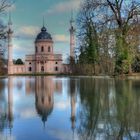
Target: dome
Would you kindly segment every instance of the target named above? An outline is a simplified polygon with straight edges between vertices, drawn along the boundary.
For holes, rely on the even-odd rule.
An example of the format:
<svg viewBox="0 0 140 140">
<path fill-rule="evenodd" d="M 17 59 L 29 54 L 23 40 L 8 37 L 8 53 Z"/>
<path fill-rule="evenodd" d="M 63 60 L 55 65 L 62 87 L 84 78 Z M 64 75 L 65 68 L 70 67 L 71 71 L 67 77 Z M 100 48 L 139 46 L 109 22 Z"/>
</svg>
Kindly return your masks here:
<svg viewBox="0 0 140 140">
<path fill-rule="evenodd" d="M 45 40 L 52 40 L 52 39 L 51 35 L 47 32 L 47 30 L 44 26 L 41 28 L 41 32 L 37 35 L 36 40 L 36 41 Z"/>
</svg>

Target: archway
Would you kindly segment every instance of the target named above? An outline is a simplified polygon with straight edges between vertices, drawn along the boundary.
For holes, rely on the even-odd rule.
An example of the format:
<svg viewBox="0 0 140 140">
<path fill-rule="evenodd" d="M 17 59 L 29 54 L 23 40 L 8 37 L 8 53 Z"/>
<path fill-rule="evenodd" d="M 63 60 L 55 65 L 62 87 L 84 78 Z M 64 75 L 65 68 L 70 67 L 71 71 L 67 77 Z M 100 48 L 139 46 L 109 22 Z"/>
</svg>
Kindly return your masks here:
<svg viewBox="0 0 140 140">
<path fill-rule="evenodd" d="M 41 72 L 44 72 L 44 66 L 41 66 Z"/>
</svg>

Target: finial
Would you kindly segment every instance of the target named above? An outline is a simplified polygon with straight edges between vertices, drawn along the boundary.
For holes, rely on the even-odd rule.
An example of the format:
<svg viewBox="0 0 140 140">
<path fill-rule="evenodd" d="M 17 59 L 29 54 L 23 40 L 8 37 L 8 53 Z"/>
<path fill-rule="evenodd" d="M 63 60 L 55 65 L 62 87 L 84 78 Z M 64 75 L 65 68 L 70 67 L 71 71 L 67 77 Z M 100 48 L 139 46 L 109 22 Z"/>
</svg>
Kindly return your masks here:
<svg viewBox="0 0 140 140">
<path fill-rule="evenodd" d="M 9 12 L 9 18 L 8 25 L 12 25 L 11 14 L 11 12 Z"/>
<path fill-rule="evenodd" d="M 71 27 L 73 22 L 74 24 L 73 12 L 73 10 L 71 10 L 71 17 L 70 21 Z"/>
<path fill-rule="evenodd" d="M 44 15 L 43 17 L 43 28 L 45 26 Z"/>
</svg>

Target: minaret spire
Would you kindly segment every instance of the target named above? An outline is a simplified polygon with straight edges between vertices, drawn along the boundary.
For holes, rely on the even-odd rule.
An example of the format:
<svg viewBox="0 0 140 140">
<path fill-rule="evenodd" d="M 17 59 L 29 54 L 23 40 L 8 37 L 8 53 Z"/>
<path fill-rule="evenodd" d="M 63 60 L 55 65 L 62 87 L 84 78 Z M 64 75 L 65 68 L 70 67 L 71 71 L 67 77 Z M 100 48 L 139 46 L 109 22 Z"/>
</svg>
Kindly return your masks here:
<svg viewBox="0 0 140 140">
<path fill-rule="evenodd" d="M 70 25 L 73 26 L 74 21 L 73 14 L 73 10 L 71 10 L 71 14 Z"/>
<path fill-rule="evenodd" d="M 71 13 L 70 26 L 70 30 L 69 28 L 70 34 L 70 58 L 71 60 L 75 60 L 75 29 L 73 24 L 74 22 L 73 14 L 73 10 L 72 9 Z"/>
<path fill-rule="evenodd" d="M 8 74 L 13 74 L 13 63 L 12 52 L 13 54 L 12 47 L 13 49 L 12 42 L 12 34 L 13 36 L 12 26 L 11 13 L 9 13 L 9 17 L 8 26 L 7 36 L 8 40 Z"/>
<path fill-rule="evenodd" d="M 43 17 L 43 27 L 45 27 L 45 23 L 44 16 Z"/>
<path fill-rule="evenodd" d="M 11 12 L 9 12 L 9 18 L 8 25 L 12 25 L 11 14 Z"/>
</svg>

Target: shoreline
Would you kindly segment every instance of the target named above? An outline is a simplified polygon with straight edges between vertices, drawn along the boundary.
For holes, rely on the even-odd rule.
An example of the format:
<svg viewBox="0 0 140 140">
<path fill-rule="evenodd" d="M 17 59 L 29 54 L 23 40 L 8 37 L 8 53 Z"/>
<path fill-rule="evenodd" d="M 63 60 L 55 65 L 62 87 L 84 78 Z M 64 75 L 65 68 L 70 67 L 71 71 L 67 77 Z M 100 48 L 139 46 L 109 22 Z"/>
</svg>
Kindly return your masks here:
<svg viewBox="0 0 140 140">
<path fill-rule="evenodd" d="M 46 73 L 42 74 L 20 74 L 6 75 L 0 75 L 0 78 L 6 78 L 10 76 L 20 77 L 21 75 L 21 77 L 26 76 L 34 76 L 32 77 L 41 76 L 49 76 L 64 77 L 85 77 L 90 78 L 88 77 L 93 78 L 97 78 L 101 79 L 99 78 L 103 79 L 101 78 L 106 79 L 115 79 L 130 80 L 140 80 L 140 73 L 134 73 L 130 75 L 126 74 L 127 75 L 116 75 L 118 76 L 112 75 L 81 75 L 67 74 L 49 74 Z"/>
</svg>

